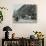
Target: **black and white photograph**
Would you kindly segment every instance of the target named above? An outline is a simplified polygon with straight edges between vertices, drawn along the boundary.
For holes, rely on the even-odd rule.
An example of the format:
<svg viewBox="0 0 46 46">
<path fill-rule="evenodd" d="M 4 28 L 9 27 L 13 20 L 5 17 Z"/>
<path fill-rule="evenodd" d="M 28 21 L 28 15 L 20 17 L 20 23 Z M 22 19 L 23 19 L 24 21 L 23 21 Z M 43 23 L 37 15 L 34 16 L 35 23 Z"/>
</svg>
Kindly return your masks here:
<svg viewBox="0 0 46 46">
<path fill-rule="evenodd" d="M 34 4 L 23 4 L 25 5 L 21 5 L 20 8 L 18 4 L 18 6 L 13 12 L 13 21 L 17 23 L 36 23 L 37 21 L 37 6 Z M 16 11 L 16 9 L 17 9 L 17 10 Z"/>
</svg>

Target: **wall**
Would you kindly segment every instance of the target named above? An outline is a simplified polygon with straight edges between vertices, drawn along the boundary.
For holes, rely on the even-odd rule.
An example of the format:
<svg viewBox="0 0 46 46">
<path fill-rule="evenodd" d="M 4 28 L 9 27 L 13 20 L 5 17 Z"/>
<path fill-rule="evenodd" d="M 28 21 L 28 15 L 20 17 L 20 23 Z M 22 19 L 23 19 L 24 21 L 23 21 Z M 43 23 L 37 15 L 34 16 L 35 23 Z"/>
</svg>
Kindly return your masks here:
<svg viewBox="0 0 46 46">
<path fill-rule="evenodd" d="M 33 35 L 33 31 L 40 31 L 44 33 L 45 37 L 46 37 L 46 0 L 0 0 L 0 6 L 2 6 L 3 8 L 3 6 L 8 8 L 8 11 L 3 9 L 2 11 L 3 13 L 4 19 L 2 23 L 0 23 L 0 45 L 1 46 L 1 42 L 2 40 L 1 39 L 4 38 L 4 34 L 3 29 L 4 26 L 9 25 L 12 29 L 14 31 L 10 32 L 10 37 L 12 33 L 15 32 L 17 38 L 18 37 L 23 37 L 21 36 L 25 37 L 29 37 L 32 33 Z M 36 4 L 37 6 L 37 16 L 38 20 L 37 18 L 37 23 L 26 23 L 28 24 L 24 23 L 19 23 L 19 24 L 17 23 L 13 23 L 13 21 L 12 17 L 14 6 L 17 4 L 25 4 L 23 3 L 30 4 Z M 45 39 L 45 46 L 46 44 L 46 38 Z M 1 9 L 0 8 L 0 10 L 1 10 Z"/>
</svg>

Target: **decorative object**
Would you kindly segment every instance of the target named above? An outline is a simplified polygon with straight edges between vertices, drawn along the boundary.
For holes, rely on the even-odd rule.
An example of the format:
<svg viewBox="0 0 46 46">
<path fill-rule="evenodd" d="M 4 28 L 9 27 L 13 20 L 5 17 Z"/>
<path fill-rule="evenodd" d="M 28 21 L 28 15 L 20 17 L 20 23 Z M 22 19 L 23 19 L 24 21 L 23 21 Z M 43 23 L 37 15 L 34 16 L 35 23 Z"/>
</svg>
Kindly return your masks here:
<svg viewBox="0 0 46 46">
<path fill-rule="evenodd" d="M 3 31 L 6 31 L 5 34 L 5 39 L 9 39 L 9 32 L 8 31 L 12 31 L 12 29 L 8 26 L 7 26 L 3 28 Z"/>
<path fill-rule="evenodd" d="M 12 34 L 12 39 L 15 39 L 15 33 Z"/>
<path fill-rule="evenodd" d="M 35 33 L 35 36 L 36 34 L 38 39 L 42 39 L 44 35 L 43 36 L 42 32 L 38 32 L 37 30 L 36 32 L 32 31 Z"/>
<path fill-rule="evenodd" d="M 1 10 L 4 10 L 2 9 L 7 10 L 8 10 L 8 9 L 4 7 L 0 7 L 1 11 L 0 9 L 0 24 L 3 20 L 3 15 Z"/>
<path fill-rule="evenodd" d="M 17 8 L 16 7 L 13 13 L 14 22 L 16 22 L 16 23 L 34 23 L 37 22 L 37 6 L 36 5 L 32 5 L 32 4 L 25 4 L 20 6 L 20 7 L 19 6 Z M 17 10 L 16 10 L 17 9 Z"/>
<path fill-rule="evenodd" d="M 34 35 L 30 35 L 30 39 L 35 39 L 35 36 Z"/>
<path fill-rule="evenodd" d="M 3 18 L 2 11 L 0 11 L 0 24 L 3 20 Z"/>
<path fill-rule="evenodd" d="M 8 10 L 8 9 L 4 7 L 0 7 L 0 9 L 4 9 Z"/>
</svg>

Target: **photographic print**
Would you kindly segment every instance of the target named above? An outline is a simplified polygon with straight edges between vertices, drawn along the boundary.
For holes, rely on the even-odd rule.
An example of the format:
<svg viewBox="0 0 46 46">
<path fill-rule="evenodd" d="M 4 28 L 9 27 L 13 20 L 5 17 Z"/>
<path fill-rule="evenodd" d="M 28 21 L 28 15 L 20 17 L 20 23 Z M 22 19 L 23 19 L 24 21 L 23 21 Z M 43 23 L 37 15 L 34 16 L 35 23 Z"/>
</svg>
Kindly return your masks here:
<svg viewBox="0 0 46 46">
<path fill-rule="evenodd" d="M 19 23 L 33 23 L 37 22 L 37 6 L 35 5 L 29 4 L 25 4 L 21 6 L 16 10 L 14 10 L 13 14 L 14 22 Z"/>
</svg>

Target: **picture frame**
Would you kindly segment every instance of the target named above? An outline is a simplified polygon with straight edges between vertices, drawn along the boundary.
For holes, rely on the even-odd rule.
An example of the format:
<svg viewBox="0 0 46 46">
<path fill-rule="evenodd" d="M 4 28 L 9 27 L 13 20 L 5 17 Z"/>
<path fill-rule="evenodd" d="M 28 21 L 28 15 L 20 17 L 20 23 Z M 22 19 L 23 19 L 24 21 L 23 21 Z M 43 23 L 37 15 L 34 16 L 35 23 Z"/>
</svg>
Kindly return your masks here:
<svg viewBox="0 0 46 46">
<path fill-rule="evenodd" d="M 13 12 L 13 21 L 16 23 L 36 23 L 37 21 L 37 5 L 33 4 L 34 5 L 30 4 L 25 4 L 21 5 L 20 7 L 18 6 L 17 11 L 15 7 L 15 10 Z"/>
</svg>

